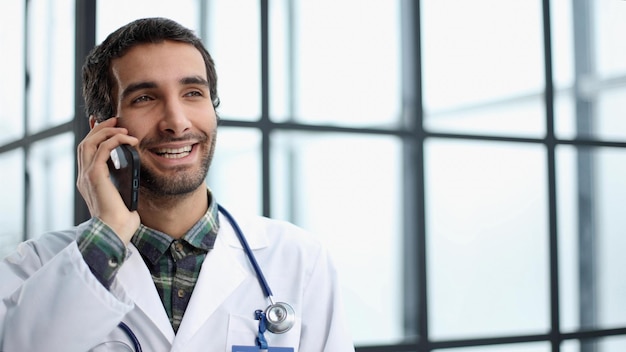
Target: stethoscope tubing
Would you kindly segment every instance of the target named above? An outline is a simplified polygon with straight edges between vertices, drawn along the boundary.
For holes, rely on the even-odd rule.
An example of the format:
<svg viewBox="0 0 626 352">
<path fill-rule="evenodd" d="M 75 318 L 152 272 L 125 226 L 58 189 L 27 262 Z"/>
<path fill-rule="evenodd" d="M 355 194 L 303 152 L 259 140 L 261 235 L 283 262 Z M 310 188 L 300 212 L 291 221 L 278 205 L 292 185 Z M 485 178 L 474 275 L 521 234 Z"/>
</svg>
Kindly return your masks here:
<svg viewBox="0 0 626 352">
<path fill-rule="evenodd" d="M 142 352 L 142 348 L 140 343 L 137 337 L 127 324 L 123 323 L 125 322 L 120 322 L 118 325 L 119 328 L 123 330 L 131 341 L 133 345 L 134 349 L 135 352 Z"/>
<path fill-rule="evenodd" d="M 218 203 L 218 209 L 227 219 L 233 228 L 249 260 L 255 271 L 257 278 L 266 297 L 270 299 L 270 300 L 273 305 L 273 294 L 271 289 L 250 247 L 243 233 L 238 224 L 230 213 L 220 205 Z"/>
</svg>

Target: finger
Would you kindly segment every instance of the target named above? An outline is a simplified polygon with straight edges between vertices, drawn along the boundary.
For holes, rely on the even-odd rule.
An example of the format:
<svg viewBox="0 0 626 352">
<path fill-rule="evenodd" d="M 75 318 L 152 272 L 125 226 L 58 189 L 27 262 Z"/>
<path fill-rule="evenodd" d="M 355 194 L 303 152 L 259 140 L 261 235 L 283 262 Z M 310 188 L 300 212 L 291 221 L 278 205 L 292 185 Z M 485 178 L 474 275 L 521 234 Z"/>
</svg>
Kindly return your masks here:
<svg viewBox="0 0 626 352">
<path fill-rule="evenodd" d="M 77 185 L 84 197 L 90 196 L 93 191 L 102 187 L 111 189 L 113 186 L 109 178 L 109 171 L 106 163 L 110 156 L 111 151 L 116 147 L 122 144 L 136 145 L 138 141 L 135 137 L 129 136 L 127 130 L 120 127 L 115 127 L 118 119 L 112 118 L 101 123 L 93 127 L 92 131 L 82 140 L 78 147 L 77 154 L 78 174 Z"/>
<path fill-rule="evenodd" d="M 79 164 L 83 161 L 102 161 L 103 155 L 94 160 L 96 154 L 103 154 L 108 155 L 112 149 L 121 144 L 127 144 L 134 145 L 138 144 L 138 140 L 134 137 L 128 136 L 128 130 L 122 127 L 116 127 L 117 119 L 114 117 L 95 126 L 80 143 L 78 151 L 79 160 Z M 101 146 L 105 148 L 99 153 L 99 151 Z"/>
<path fill-rule="evenodd" d="M 103 141 L 98 145 L 96 150 L 91 157 L 91 162 L 94 166 L 99 165 L 104 168 L 106 167 L 106 161 L 110 158 L 110 154 L 112 150 L 119 146 L 123 144 L 127 144 L 133 146 L 138 144 L 137 138 L 128 135 L 120 134 L 116 134 Z M 108 177 L 108 171 L 107 174 Z"/>
</svg>

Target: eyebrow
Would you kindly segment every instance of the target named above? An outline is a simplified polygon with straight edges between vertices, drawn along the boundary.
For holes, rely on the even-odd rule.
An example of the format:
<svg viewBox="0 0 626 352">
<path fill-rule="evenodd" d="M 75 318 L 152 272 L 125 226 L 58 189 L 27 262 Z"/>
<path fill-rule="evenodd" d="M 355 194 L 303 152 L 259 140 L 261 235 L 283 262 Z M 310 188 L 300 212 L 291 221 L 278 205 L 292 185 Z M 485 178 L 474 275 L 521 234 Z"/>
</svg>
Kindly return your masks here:
<svg viewBox="0 0 626 352">
<path fill-rule="evenodd" d="M 156 88 L 157 84 L 153 82 L 140 82 L 136 83 L 133 83 L 129 85 L 123 90 L 121 95 L 122 99 L 124 99 L 133 93 L 140 90 L 145 89 L 149 89 Z"/>
<path fill-rule="evenodd" d="M 127 86 L 122 92 L 122 100 L 135 92 L 144 89 L 153 89 L 158 87 L 157 83 L 152 81 L 141 82 L 133 83 Z M 179 82 L 182 85 L 188 85 L 199 84 L 204 86 L 209 87 L 209 84 L 207 80 L 200 76 L 188 76 L 180 79 Z"/>
<path fill-rule="evenodd" d="M 185 77 L 180 80 L 181 85 L 199 84 L 204 86 L 209 87 L 209 83 L 207 80 L 200 76 L 192 76 L 188 77 Z"/>
</svg>

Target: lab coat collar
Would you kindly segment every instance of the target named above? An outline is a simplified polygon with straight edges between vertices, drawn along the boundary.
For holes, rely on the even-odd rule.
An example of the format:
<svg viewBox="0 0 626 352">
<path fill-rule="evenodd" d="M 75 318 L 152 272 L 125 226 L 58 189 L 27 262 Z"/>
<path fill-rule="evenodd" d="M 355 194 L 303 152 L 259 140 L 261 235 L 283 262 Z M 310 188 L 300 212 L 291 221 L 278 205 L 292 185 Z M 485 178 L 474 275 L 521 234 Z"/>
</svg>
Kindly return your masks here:
<svg viewBox="0 0 626 352">
<path fill-rule="evenodd" d="M 242 231 L 249 245 L 252 250 L 257 250 L 268 246 L 268 239 L 265 226 L 262 217 L 247 217 L 241 216 L 234 212 L 230 212 Z M 221 229 L 227 229 L 224 231 L 220 231 L 219 236 L 230 246 L 234 248 L 243 249 L 243 246 L 235 233 L 232 226 L 224 215 L 220 214 L 219 220 Z"/>
</svg>

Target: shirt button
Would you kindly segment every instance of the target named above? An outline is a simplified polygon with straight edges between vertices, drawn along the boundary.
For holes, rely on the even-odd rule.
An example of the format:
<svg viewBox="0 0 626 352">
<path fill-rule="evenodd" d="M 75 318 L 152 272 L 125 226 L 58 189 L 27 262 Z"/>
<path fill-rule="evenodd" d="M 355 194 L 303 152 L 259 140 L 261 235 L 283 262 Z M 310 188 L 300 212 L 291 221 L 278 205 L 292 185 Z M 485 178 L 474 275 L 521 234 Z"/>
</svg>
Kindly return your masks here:
<svg viewBox="0 0 626 352">
<path fill-rule="evenodd" d="M 179 298 L 183 298 L 185 295 L 185 291 L 183 289 L 179 289 L 177 293 Z"/>
<path fill-rule="evenodd" d="M 182 252 L 183 250 L 183 244 L 180 242 L 176 242 L 175 245 L 175 250 L 179 252 Z"/>
<path fill-rule="evenodd" d="M 118 263 L 116 258 L 110 258 L 108 262 L 109 267 L 110 267 L 114 268 L 118 266 Z"/>
</svg>

